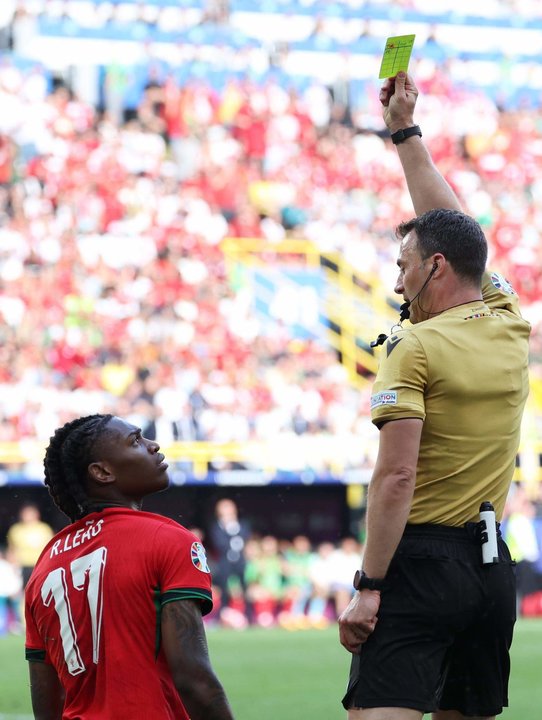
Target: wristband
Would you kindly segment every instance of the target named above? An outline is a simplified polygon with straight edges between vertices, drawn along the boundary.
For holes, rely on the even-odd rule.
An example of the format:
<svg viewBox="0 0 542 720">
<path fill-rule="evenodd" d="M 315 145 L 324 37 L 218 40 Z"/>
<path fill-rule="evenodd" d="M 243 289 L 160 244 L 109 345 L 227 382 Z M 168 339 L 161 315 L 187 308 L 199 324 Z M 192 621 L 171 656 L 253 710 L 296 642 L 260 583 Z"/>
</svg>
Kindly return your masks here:
<svg viewBox="0 0 542 720">
<path fill-rule="evenodd" d="M 359 591 L 365 589 L 381 591 L 384 585 L 384 579 L 378 579 L 370 578 L 362 571 L 357 570 L 355 574 L 353 584 L 354 589 Z"/>
<path fill-rule="evenodd" d="M 396 131 L 395 133 L 391 134 L 391 138 L 392 142 L 396 145 L 401 143 L 408 138 L 415 135 L 422 137 L 422 131 L 418 125 L 414 125 L 414 126 Z"/>
</svg>

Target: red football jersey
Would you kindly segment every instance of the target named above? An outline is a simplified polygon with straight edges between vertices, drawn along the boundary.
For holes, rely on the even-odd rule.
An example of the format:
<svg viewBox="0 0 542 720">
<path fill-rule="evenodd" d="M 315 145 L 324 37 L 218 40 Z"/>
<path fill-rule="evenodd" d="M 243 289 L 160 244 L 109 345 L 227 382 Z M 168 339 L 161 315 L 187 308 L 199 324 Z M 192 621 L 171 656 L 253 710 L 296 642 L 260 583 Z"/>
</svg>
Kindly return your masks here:
<svg viewBox="0 0 542 720">
<path fill-rule="evenodd" d="M 160 642 L 160 612 L 165 603 L 180 599 L 194 599 L 201 602 L 203 615 L 212 609 L 211 580 L 204 549 L 196 536 L 172 520 L 151 513 L 122 508 L 108 508 L 89 515 L 65 528 L 52 539 L 41 554 L 25 591 L 26 617 L 26 656 L 29 661 L 45 661 L 55 667 L 66 693 L 63 720 L 85 717 L 89 720 L 150 718 L 154 719 L 189 719 L 175 687 Z"/>
</svg>

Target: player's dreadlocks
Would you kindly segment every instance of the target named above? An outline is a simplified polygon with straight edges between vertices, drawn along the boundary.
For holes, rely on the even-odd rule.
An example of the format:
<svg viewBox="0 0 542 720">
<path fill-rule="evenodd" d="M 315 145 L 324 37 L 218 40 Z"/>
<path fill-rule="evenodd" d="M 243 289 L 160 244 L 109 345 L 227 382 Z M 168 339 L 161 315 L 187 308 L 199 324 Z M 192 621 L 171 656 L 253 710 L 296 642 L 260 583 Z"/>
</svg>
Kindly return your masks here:
<svg viewBox="0 0 542 720">
<path fill-rule="evenodd" d="M 69 517 L 72 522 L 88 514 L 88 499 L 85 487 L 88 466 L 93 460 L 93 451 L 97 439 L 107 432 L 106 427 L 113 416 L 109 414 L 96 414 L 78 418 L 57 429 L 51 439 L 44 458 L 45 483 L 56 506 Z"/>
</svg>

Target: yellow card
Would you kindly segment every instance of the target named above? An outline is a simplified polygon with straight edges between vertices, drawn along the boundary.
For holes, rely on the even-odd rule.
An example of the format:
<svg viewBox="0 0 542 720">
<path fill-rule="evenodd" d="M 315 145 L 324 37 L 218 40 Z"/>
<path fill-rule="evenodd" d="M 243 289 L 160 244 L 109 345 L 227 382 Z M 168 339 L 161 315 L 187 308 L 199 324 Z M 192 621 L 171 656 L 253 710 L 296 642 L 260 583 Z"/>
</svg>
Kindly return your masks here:
<svg viewBox="0 0 542 720">
<path fill-rule="evenodd" d="M 391 37 L 387 39 L 380 70 L 379 79 L 394 77 L 400 71 L 407 72 L 410 58 L 415 38 L 415 34 Z"/>
</svg>

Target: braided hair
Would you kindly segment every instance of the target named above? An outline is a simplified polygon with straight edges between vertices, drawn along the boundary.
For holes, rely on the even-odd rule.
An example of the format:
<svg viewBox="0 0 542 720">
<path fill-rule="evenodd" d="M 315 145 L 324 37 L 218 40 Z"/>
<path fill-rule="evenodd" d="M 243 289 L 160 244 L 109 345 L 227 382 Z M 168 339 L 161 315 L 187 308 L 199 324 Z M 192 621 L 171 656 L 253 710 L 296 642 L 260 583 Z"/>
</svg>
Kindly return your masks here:
<svg viewBox="0 0 542 720">
<path fill-rule="evenodd" d="M 81 518 L 89 512 L 89 502 L 86 490 L 86 482 L 88 466 L 93 460 L 93 451 L 97 440 L 107 433 L 106 426 L 114 415 L 108 414 L 95 414 L 78 418 L 57 429 L 51 438 L 44 457 L 45 483 L 56 506 L 73 521 Z"/>
</svg>

